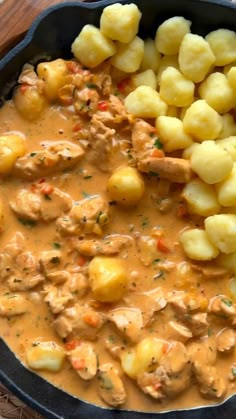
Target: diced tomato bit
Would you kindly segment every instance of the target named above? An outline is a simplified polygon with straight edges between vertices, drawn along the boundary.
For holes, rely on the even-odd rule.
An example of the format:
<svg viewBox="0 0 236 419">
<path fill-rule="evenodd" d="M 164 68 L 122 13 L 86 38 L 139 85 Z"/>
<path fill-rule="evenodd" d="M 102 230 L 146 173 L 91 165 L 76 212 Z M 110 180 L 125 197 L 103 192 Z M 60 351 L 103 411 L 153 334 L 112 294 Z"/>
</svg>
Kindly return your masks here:
<svg viewBox="0 0 236 419">
<path fill-rule="evenodd" d="M 68 351 L 71 351 L 75 349 L 80 343 L 80 342 L 76 340 L 73 340 L 69 342 L 66 342 L 65 346 Z"/>
<path fill-rule="evenodd" d="M 81 73 L 82 71 L 82 70 L 78 63 L 77 63 L 73 61 L 69 61 L 67 62 L 66 63 L 67 67 L 70 72 L 76 74 Z"/>
<path fill-rule="evenodd" d="M 85 360 L 83 359 L 76 359 L 72 360 L 72 367 L 76 370 L 80 370 L 85 368 Z"/>
<path fill-rule="evenodd" d="M 108 109 L 108 105 L 107 101 L 102 101 L 98 102 L 98 109 L 101 111 L 106 111 Z"/>
<path fill-rule="evenodd" d="M 187 207 L 184 203 L 179 203 L 176 210 L 176 215 L 181 218 L 182 217 L 184 217 L 189 214 L 188 213 Z"/>
<path fill-rule="evenodd" d="M 99 320 L 97 314 L 92 312 L 91 313 L 87 313 L 82 316 L 84 322 L 90 326 L 93 327 L 97 327 L 98 325 Z"/>
<path fill-rule="evenodd" d="M 163 238 L 159 238 L 157 241 L 157 249 L 163 253 L 169 253 L 170 251 L 170 250 L 169 246 L 168 246 Z"/>
<path fill-rule="evenodd" d="M 77 122 L 73 128 L 73 131 L 76 132 L 80 131 L 81 129 L 81 125 L 78 123 Z"/>
<path fill-rule="evenodd" d="M 165 156 L 164 152 L 162 152 L 164 151 L 156 148 L 155 148 L 151 151 L 150 157 L 157 158 L 161 158 Z"/>
<path fill-rule="evenodd" d="M 45 182 L 47 180 L 45 178 L 41 178 L 40 180 L 39 178 L 38 184 L 41 184 Z"/>
<path fill-rule="evenodd" d="M 126 78 L 122 80 L 117 84 L 117 88 L 120 93 L 123 93 L 129 84 L 130 82 L 130 78 Z"/>
<path fill-rule="evenodd" d="M 61 104 L 67 106 L 72 105 L 73 101 L 73 98 L 71 97 L 61 97 L 60 100 Z"/>
<path fill-rule="evenodd" d="M 169 344 L 167 343 L 165 343 L 162 348 L 163 355 L 164 354 L 166 354 L 169 348 Z"/>
<path fill-rule="evenodd" d="M 155 383 L 153 386 L 154 390 L 157 390 L 155 391 L 159 390 L 162 386 L 163 385 L 159 382 L 160 383 Z"/>
<path fill-rule="evenodd" d="M 41 189 L 41 193 L 43 193 L 45 195 L 50 195 L 53 191 L 54 189 L 52 185 L 46 184 L 44 185 L 43 185 Z"/>
<path fill-rule="evenodd" d="M 27 89 L 27 88 L 30 86 L 25 83 L 20 86 L 20 91 L 23 95 Z"/>
<path fill-rule="evenodd" d="M 87 261 L 86 258 L 82 257 L 84 256 L 79 255 L 77 261 L 78 265 L 82 267 L 83 266 L 85 265 Z"/>
</svg>

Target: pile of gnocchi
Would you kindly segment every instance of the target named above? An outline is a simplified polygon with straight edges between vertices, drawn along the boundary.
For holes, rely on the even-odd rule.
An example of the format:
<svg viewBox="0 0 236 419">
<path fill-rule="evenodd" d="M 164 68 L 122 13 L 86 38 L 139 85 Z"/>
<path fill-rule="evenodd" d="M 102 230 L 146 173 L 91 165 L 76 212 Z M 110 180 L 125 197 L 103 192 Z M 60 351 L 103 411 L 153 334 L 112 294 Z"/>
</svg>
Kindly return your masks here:
<svg viewBox="0 0 236 419">
<path fill-rule="evenodd" d="M 94 68 L 109 59 L 115 74 L 124 79 L 129 78 L 130 91 L 124 98 L 125 107 L 134 117 L 154 120 L 156 131 L 165 153 L 171 156 L 176 156 L 189 161 L 192 172 L 192 178 L 183 188 L 182 196 L 188 208 L 189 213 L 204 217 L 204 228 L 186 229 L 180 236 L 180 241 L 187 256 L 192 259 L 203 261 L 217 258 L 222 267 L 233 268 L 236 255 L 236 125 L 234 120 L 236 105 L 236 32 L 226 29 L 217 29 L 204 37 L 190 32 L 191 22 L 183 17 L 179 16 L 172 17 L 163 22 L 157 29 L 155 39 L 141 39 L 138 35 L 141 13 L 135 4 L 123 4 L 116 3 L 105 8 L 100 18 L 100 28 L 90 25 L 86 25 L 72 44 L 72 52 L 81 63 L 90 68 Z"/>
</svg>

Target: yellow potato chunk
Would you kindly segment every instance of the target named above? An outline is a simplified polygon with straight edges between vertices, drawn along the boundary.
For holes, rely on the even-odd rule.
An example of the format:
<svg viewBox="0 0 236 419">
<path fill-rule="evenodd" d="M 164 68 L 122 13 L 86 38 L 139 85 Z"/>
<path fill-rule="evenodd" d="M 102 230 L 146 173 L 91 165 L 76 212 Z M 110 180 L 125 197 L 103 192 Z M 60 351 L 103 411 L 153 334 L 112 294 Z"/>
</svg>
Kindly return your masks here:
<svg viewBox="0 0 236 419">
<path fill-rule="evenodd" d="M 157 86 L 157 83 L 156 76 L 153 70 L 149 69 L 140 73 L 138 73 L 132 76 L 131 79 L 132 83 L 134 87 L 144 86 L 148 86 L 156 90 Z"/>
<path fill-rule="evenodd" d="M 220 114 L 225 113 L 232 109 L 235 105 L 235 96 L 234 92 L 227 79 L 225 75 L 219 72 L 216 72 L 209 75 L 201 84 L 198 91 L 201 98 L 205 100 L 208 104 Z"/>
<path fill-rule="evenodd" d="M 62 347 L 61 347 L 54 342 L 50 341 L 44 342 L 38 342 L 32 343 L 32 346 L 26 350 L 26 359 L 28 364 L 30 368 L 38 370 L 46 370 L 52 372 L 58 372 L 61 368 L 65 357 L 65 353 Z"/>
<path fill-rule="evenodd" d="M 236 163 L 234 163 L 233 168 L 229 175 L 228 175 L 226 179 L 217 185 L 217 191 L 218 199 L 221 205 L 226 207 L 229 206 L 236 206 Z"/>
<path fill-rule="evenodd" d="M 236 272 L 236 252 L 232 253 L 226 254 L 222 253 L 218 255 L 220 256 L 217 257 L 217 264 L 222 267 L 230 271 L 231 272 Z"/>
<path fill-rule="evenodd" d="M 229 71 L 231 68 L 236 66 L 236 61 L 234 61 L 229 64 L 225 66 L 224 65 L 223 73 L 227 76 Z"/>
<path fill-rule="evenodd" d="M 121 167 L 115 170 L 115 171 L 111 176 L 108 181 L 108 192 L 111 198 L 112 199 L 126 206 L 130 206 L 138 204 L 142 197 L 144 192 L 144 183 L 142 178 L 137 169 L 128 166 L 126 167 Z"/>
<path fill-rule="evenodd" d="M 46 103 L 46 99 L 43 94 L 39 92 L 35 86 L 27 86 L 25 90 L 18 88 L 14 96 L 14 102 L 17 110 L 23 117 L 25 119 L 30 121 L 35 120 L 39 117 L 45 107 Z"/>
<path fill-rule="evenodd" d="M 155 40 L 157 49 L 161 54 L 171 55 L 178 54 L 181 42 L 183 38 L 186 34 L 190 32 L 191 22 L 180 16 L 175 16 L 165 21 L 158 27 Z"/>
<path fill-rule="evenodd" d="M 161 59 L 161 54 L 157 51 L 155 43 L 153 39 L 149 38 L 144 41 L 144 53 L 143 58 L 141 64 L 141 70 L 147 70 L 151 69 L 156 73 L 159 66 Z"/>
<path fill-rule="evenodd" d="M 161 116 L 157 118 L 156 123 L 157 132 L 163 145 L 165 151 L 169 152 L 188 147 L 192 144 L 192 138 L 187 134 L 185 132 L 183 128 L 183 124 L 181 120 L 177 118 L 173 117 L 165 116 Z"/>
<path fill-rule="evenodd" d="M 146 118 L 155 118 L 161 115 L 165 115 L 167 111 L 168 106 L 161 98 L 158 92 L 149 86 L 139 86 L 124 99 L 125 107 L 127 111 L 137 117 Z"/>
<path fill-rule="evenodd" d="M 89 264 L 89 278 L 93 295 L 96 300 L 103 302 L 112 302 L 119 301 L 123 295 L 126 290 L 127 280 L 127 274 L 122 260 L 118 258 L 113 257 L 95 256 Z"/>
<path fill-rule="evenodd" d="M 10 173 L 17 159 L 18 158 L 24 155 L 26 151 L 26 142 L 24 136 L 13 134 L 7 134 L 5 135 L 1 135 L 0 138 L 0 174 L 6 174 Z"/>
<path fill-rule="evenodd" d="M 193 102 L 194 98 L 194 92 L 195 86 L 193 82 L 182 75 L 180 71 L 173 67 L 169 67 L 161 74 L 160 85 L 160 95 L 165 102 L 169 105 L 178 107 L 182 107 L 189 106 Z"/>
<path fill-rule="evenodd" d="M 189 211 L 192 213 L 200 215 L 205 217 L 216 214 L 220 211 L 220 206 L 217 197 L 216 193 L 213 187 L 205 183 L 200 179 L 197 178 L 192 180 L 187 184 L 185 186 L 183 190 L 182 195 L 188 205 Z"/>
<path fill-rule="evenodd" d="M 183 119 L 183 123 L 184 129 L 189 135 L 193 136 L 195 140 L 201 142 L 205 140 L 212 140 L 216 139 L 221 131 L 223 126 L 221 116 L 211 107 L 207 104 L 205 100 L 197 100 L 188 108 Z"/>
<path fill-rule="evenodd" d="M 209 33 L 206 37 L 206 39 L 210 46 L 214 54 L 216 59 L 215 64 L 217 66 L 224 66 L 236 60 L 236 32 L 226 29 L 219 29 Z"/>
<path fill-rule="evenodd" d="M 180 237 L 179 240 L 185 252 L 188 257 L 194 260 L 204 261 L 209 260 L 216 258 L 219 252 L 217 248 L 209 239 L 205 230 L 197 229 L 192 229 L 183 232 Z"/>
<path fill-rule="evenodd" d="M 138 31 L 139 27 L 139 22 L 141 18 L 141 13 L 138 8 L 135 4 L 129 4 L 123 5 L 119 3 L 115 3 L 104 8 L 100 21 L 100 28 L 102 33 L 108 38 L 125 43 L 129 43 L 134 38 Z"/>
<path fill-rule="evenodd" d="M 201 82 L 205 78 L 212 66 L 215 62 L 215 57 L 207 41 L 201 36 L 194 34 L 187 33 L 184 37 L 180 46 L 179 55 L 179 66 L 182 73 L 191 80 L 196 83 Z"/>
<path fill-rule="evenodd" d="M 119 70 L 129 73 L 136 72 L 140 67 L 143 58 L 144 52 L 144 41 L 140 38 L 137 35 L 131 42 L 127 44 L 117 43 L 117 53 L 112 57 L 111 62 L 113 66 Z"/>
<path fill-rule="evenodd" d="M 217 145 L 218 145 L 223 149 L 227 151 L 231 156 L 233 161 L 236 162 L 236 136 L 229 136 L 231 137 L 224 138 L 216 141 Z"/>
<path fill-rule="evenodd" d="M 227 76 L 228 81 L 234 92 L 236 95 L 236 66 L 234 66 L 228 71 Z"/>
<path fill-rule="evenodd" d="M 173 67 L 177 69 L 179 69 L 178 59 L 178 55 L 168 56 L 169 55 L 165 55 L 161 58 L 160 63 L 158 68 L 157 77 L 157 83 L 160 84 L 161 77 L 163 72 L 169 67 Z"/>
<path fill-rule="evenodd" d="M 182 157 L 187 160 L 190 160 L 193 152 L 195 148 L 196 148 L 201 144 L 194 142 L 192 144 L 183 151 Z"/>
<path fill-rule="evenodd" d="M 100 64 L 108 58 L 112 56 L 116 53 L 116 47 L 114 43 L 103 35 L 100 30 L 91 24 L 86 24 L 83 28 L 77 37 L 74 41 L 71 48 L 73 54 L 81 63 L 90 68 L 94 68 Z"/>
<path fill-rule="evenodd" d="M 205 219 L 205 228 L 208 236 L 210 240 L 221 252 L 229 254 L 229 253 L 236 252 L 236 215 L 232 214 L 218 214 L 209 217 Z"/>
<path fill-rule="evenodd" d="M 235 136 L 236 134 L 236 125 L 234 121 L 234 116 L 229 113 L 225 113 L 227 114 L 222 115 L 222 120 L 223 126 L 221 131 L 218 137 L 218 139 L 224 139 L 231 136 Z"/>
<path fill-rule="evenodd" d="M 214 184 L 223 181 L 230 173 L 233 167 L 233 162 L 232 158 L 229 153 L 218 145 L 213 141 L 205 141 L 196 148 L 193 151 L 190 162 L 191 163 L 191 167 L 198 175 L 202 180 L 208 184 Z"/>
<path fill-rule="evenodd" d="M 46 96 L 49 100 L 54 100 L 58 98 L 58 91 L 66 82 L 66 77 L 68 73 L 67 65 L 63 59 L 59 59 L 49 62 L 45 62 L 38 64 L 37 68 L 37 72 L 40 79 L 44 80 L 44 92 Z"/>
</svg>

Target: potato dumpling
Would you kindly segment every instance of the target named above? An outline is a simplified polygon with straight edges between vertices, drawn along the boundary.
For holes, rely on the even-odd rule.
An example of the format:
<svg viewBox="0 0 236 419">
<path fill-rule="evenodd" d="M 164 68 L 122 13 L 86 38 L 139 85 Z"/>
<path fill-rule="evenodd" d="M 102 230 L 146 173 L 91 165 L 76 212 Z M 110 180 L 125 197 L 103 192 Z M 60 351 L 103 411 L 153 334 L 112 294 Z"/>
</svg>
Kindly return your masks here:
<svg viewBox="0 0 236 419">
<path fill-rule="evenodd" d="M 140 67 L 143 58 L 144 52 L 144 41 L 140 38 L 137 35 L 131 42 L 127 44 L 117 43 L 117 53 L 112 57 L 111 62 L 114 67 L 124 72 L 129 73 L 136 72 Z"/>
<path fill-rule="evenodd" d="M 114 43 L 103 35 L 100 30 L 91 24 L 86 24 L 83 28 L 77 37 L 74 41 L 71 48 L 72 52 L 77 59 L 84 65 L 90 68 L 94 68 L 110 57 L 116 53 L 116 47 Z"/>
<path fill-rule="evenodd" d="M 165 55 L 161 58 L 160 63 L 158 68 L 157 77 L 157 83 L 159 84 L 160 82 L 162 73 L 169 67 L 173 67 L 177 69 L 179 69 L 178 59 L 178 55 L 168 56 L 169 55 Z"/>
<path fill-rule="evenodd" d="M 149 38 L 144 41 L 144 53 L 140 68 L 142 70 L 148 70 L 150 69 L 156 72 L 159 66 L 161 59 L 161 54 L 157 51 L 155 43 L 153 39 Z"/>
<path fill-rule="evenodd" d="M 223 126 L 221 116 L 211 107 L 207 104 L 205 100 L 197 100 L 188 108 L 183 119 L 183 123 L 184 129 L 187 133 L 193 136 L 197 141 L 201 142 L 205 140 L 212 140 L 216 139 L 221 131 Z"/>
<path fill-rule="evenodd" d="M 184 36 L 191 31 L 190 30 L 191 22 L 180 16 L 175 16 L 165 21 L 158 27 L 155 40 L 156 44 L 157 50 L 163 54 L 170 55 L 178 54 L 180 45 Z"/>
<path fill-rule="evenodd" d="M 236 95 L 236 66 L 234 66 L 228 71 L 227 76 L 228 81 L 234 92 Z"/>
<path fill-rule="evenodd" d="M 153 70 L 149 69 L 137 74 L 133 75 L 131 78 L 132 83 L 134 87 L 138 87 L 143 85 L 148 86 L 156 90 L 157 86 L 157 83 L 156 76 Z"/>
<path fill-rule="evenodd" d="M 201 84 L 198 91 L 201 98 L 206 100 L 207 103 L 220 114 L 225 113 L 232 109 L 235 105 L 235 96 L 234 92 L 227 79 L 225 75 L 219 72 L 214 72 L 207 77 Z"/>
<path fill-rule="evenodd" d="M 32 121 L 38 118 L 42 112 L 45 107 L 46 103 L 46 99 L 43 94 L 38 91 L 37 87 L 33 86 L 27 86 L 24 90 L 20 87 L 18 87 L 15 93 L 14 98 L 14 103 L 18 112 L 22 115 L 24 119 Z"/>
<path fill-rule="evenodd" d="M 223 181 L 230 173 L 233 167 L 233 162 L 232 158 L 229 153 L 218 145 L 213 141 L 206 141 L 202 143 L 198 147 L 194 149 L 190 161 L 191 167 L 198 175 L 202 180 L 208 184 L 214 184 Z"/>
<path fill-rule="evenodd" d="M 236 214 L 218 214 L 209 217 L 205 219 L 205 228 L 208 236 L 210 240 L 221 252 L 229 254 L 229 253 L 236 252 Z"/>
<path fill-rule="evenodd" d="M 205 230 L 197 229 L 192 229 L 183 232 L 180 237 L 179 240 L 182 245 L 185 252 L 188 257 L 194 260 L 204 261 L 209 260 L 216 258 L 219 252 L 217 248 L 209 239 Z"/>
<path fill-rule="evenodd" d="M 220 183 L 216 186 L 217 191 L 218 199 L 221 205 L 226 207 L 228 206 L 233 207 L 231 206 L 236 206 L 236 163 L 234 163 L 233 168 L 229 175 Z"/>
<path fill-rule="evenodd" d="M 182 158 L 187 159 L 185 160 L 190 160 L 193 152 L 195 148 L 196 148 L 201 144 L 194 142 L 191 145 L 185 149 L 182 154 Z"/>
<path fill-rule="evenodd" d="M 44 80 L 44 92 L 46 96 L 49 100 L 53 100 L 57 99 L 58 95 L 58 91 L 66 82 L 66 76 L 68 73 L 67 65 L 63 59 L 59 59 L 49 62 L 45 62 L 38 64 L 37 68 L 37 72 L 40 79 Z"/>
<path fill-rule="evenodd" d="M 188 33 L 184 37 L 180 46 L 179 55 L 179 66 L 182 73 L 188 78 L 196 83 L 203 81 L 203 80 L 215 62 L 215 57 L 207 41 L 201 36 L 195 34 Z"/>
<path fill-rule="evenodd" d="M 226 254 L 223 253 L 220 253 L 216 261 L 218 265 L 232 272 L 236 272 L 236 252 L 232 253 Z"/>
<path fill-rule="evenodd" d="M 236 136 L 229 136 L 229 137 L 221 139 L 216 141 L 217 145 L 218 145 L 223 149 L 227 151 L 231 156 L 233 161 L 236 162 Z"/>
<path fill-rule="evenodd" d="M 109 194 L 112 199 L 124 205 L 129 206 L 136 205 L 141 199 L 143 195 L 144 191 L 144 183 L 142 178 L 137 169 L 128 166 L 126 167 L 121 167 L 115 170 L 109 179 L 107 188 Z"/>
<path fill-rule="evenodd" d="M 129 43 L 134 38 L 138 31 L 139 27 L 139 22 L 141 18 L 141 13 L 138 8 L 135 4 L 128 4 L 124 5 L 117 3 L 108 6 L 104 8 L 100 21 L 100 28 L 102 33 L 108 38 L 125 43 Z"/>
<path fill-rule="evenodd" d="M 160 97 L 159 93 L 155 90 L 148 86 L 139 86 L 124 99 L 125 107 L 127 111 L 137 117 L 146 118 L 155 118 L 161 115 L 165 115 L 167 111 L 168 106 Z"/>
<path fill-rule="evenodd" d="M 206 39 L 210 46 L 214 54 L 216 59 L 215 64 L 217 66 L 223 66 L 228 64 L 236 60 L 236 32 L 226 29 L 219 29 L 209 33 L 206 37 Z"/>
<path fill-rule="evenodd" d="M 50 341 L 44 342 L 39 342 L 32 343 L 32 346 L 26 350 L 26 359 L 28 364 L 30 368 L 38 370 L 46 370 L 52 372 L 56 372 L 60 370 L 62 366 L 65 357 L 65 353 L 62 347 L 61 347 L 54 342 Z"/>
<path fill-rule="evenodd" d="M 220 133 L 217 138 L 218 139 L 224 139 L 231 136 L 235 136 L 236 134 L 236 125 L 234 121 L 234 116 L 229 113 L 225 113 L 227 114 L 222 115 L 222 122 L 223 124 L 222 129 Z"/>
<path fill-rule="evenodd" d="M 122 260 L 115 257 L 95 256 L 89 264 L 88 273 L 89 271 L 89 278 L 93 295 L 96 300 L 107 303 L 112 302 L 119 301 L 122 297 L 126 289 L 127 281 L 127 274 Z"/>
<path fill-rule="evenodd" d="M 0 174 L 6 174 L 10 173 L 17 159 L 18 158 L 24 155 L 26 151 L 26 142 L 24 136 L 22 136 L 14 134 L 8 134 L 4 135 L 0 135 Z"/>
<path fill-rule="evenodd" d="M 206 217 L 217 213 L 220 211 L 220 207 L 219 203 L 217 199 L 216 193 L 213 187 L 205 183 L 200 179 L 196 178 L 187 183 L 184 188 L 182 194 L 183 197 L 187 203 L 190 212 L 196 214 Z"/>
<path fill-rule="evenodd" d="M 187 134 L 185 132 L 183 128 L 183 124 L 181 120 L 177 118 L 173 117 L 165 116 L 161 116 L 157 118 L 156 123 L 157 132 L 160 138 L 162 144 L 165 151 L 169 152 L 188 147 L 192 144 L 192 138 Z"/>
<path fill-rule="evenodd" d="M 169 67 L 161 74 L 160 85 L 160 95 L 165 102 L 169 105 L 178 107 L 182 107 L 189 106 L 193 102 L 194 98 L 194 92 L 195 86 L 193 82 L 182 75 L 180 71 L 173 67 Z"/>
</svg>

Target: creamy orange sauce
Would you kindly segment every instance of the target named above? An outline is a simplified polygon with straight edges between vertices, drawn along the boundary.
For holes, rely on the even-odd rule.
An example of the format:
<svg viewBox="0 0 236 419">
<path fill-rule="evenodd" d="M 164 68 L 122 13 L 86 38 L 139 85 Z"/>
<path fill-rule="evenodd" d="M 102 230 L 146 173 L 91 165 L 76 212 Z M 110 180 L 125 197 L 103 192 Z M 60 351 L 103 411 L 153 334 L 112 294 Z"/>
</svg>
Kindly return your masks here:
<svg viewBox="0 0 236 419">
<path fill-rule="evenodd" d="M 111 174 L 117 167 L 130 165 L 127 150 L 117 147 L 112 156 L 112 163 L 109 171 L 102 171 L 95 162 L 91 162 L 89 149 L 78 163 L 69 170 L 55 172 L 49 175 L 45 174 L 43 181 L 70 195 L 74 202 L 98 194 L 108 203 L 111 221 L 102 228 L 102 235 L 96 238 L 100 239 L 110 234 L 127 235 L 132 239 L 132 245 L 122 249 L 118 254 L 123 260 L 128 279 L 125 296 L 132 300 L 133 296 L 161 287 L 165 296 L 172 291 L 185 291 L 195 299 L 204 298 L 203 306 L 199 311 L 205 313 L 210 299 L 220 294 L 230 296 L 229 282 L 231 277 L 227 274 L 217 279 L 207 279 L 203 274 L 192 269 L 178 241 L 180 232 L 187 227 L 202 226 L 202 220 L 188 215 L 179 216 L 178 211 L 181 200 L 181 185 L 172 184 L 167 198 L 172 200 L 168 211 L 160 211 L 158 176 L 142 175 L 145 186 L 144 194 L 140 202 L 132 208 L 112 203 L 107 190 L 107 183 Z M 205 398 L 199 391 L 199 385 L 191 370 L 190 385 L 174 398 L 166 396 L 160 402 L 147 395 L 123 372 L 119 359 L 113 357 L 105 345 L 107 339 L 121 347 L 121 351 L 136 346 L 109 321 L 99 330 L 96 338 L 92 343 L 99 358 L 99 365 L 109 362 L 117 368 L 121 375 L 127 395 L 127 399 L 120 408 L 147 411 L 156 411 L 180 409 L 219 403 L 223 399 L 235 393 L 235 380 L 229 381 L 230 372 L 235 360 L 235 348 L 228 353 L 218 353 L 215 367 L 226 384 L 226 391 L 221 399 Z M 13 174 L 0 180 L 0 195 L 3 205 L 4 223 L 0 241 L 0 252 L 4 252 L 5 247 L 15 233 L 19 232 L 24 235 L 26 248 L 39 260 L 42 251 L 61 250 L 64 259 L 62 263 L 65 269 L 71 258 L 69 254 L 71 236 L 77 239 L 79 235 L 61 234 L 56 226 L 56 220 L 49 222 L 37 221 L 34 225 L 25 223 L 10 207 L 9 202 L 14 199 L 19 191 L 39 182 L 39 177 L 32 180 L 19 178 Z M 26 314 L 7 317 L 0 316 L 0 324 L 1 336 L 23 364 L 27 367 L 26 352 L 35 340 L 53 341 L 66 350 L 66 343 L 75 337 L 81 339 L 78 333 L 63 339 L 57 334 L 52 323 L 59 314 L 53 314 L 45 300 L 44 286 L 49 281 L 45 278 L 44 282 L 29 290 L 21 292 L 30 303 Z M 0 110 L 0 135 L 14 131 L 23 133 L 26 137 L 27 155 L 41 149 L 41 143 L 45 141 L 71 141 L 78 144 L 74 131 L 76 115 L 72 107 L 59 104 L 47 104 L 39 118 L 32 122 L 24 119 L 19 113 L 11 99 Z M 36 371 L 42 376 L 56 386 L 77 397 L 95 404 L 107 406 L 98 394 L 98 380 L 85 381 L 80 378 L 67 359 L 59 372 Z M 151 320 L 141 331 L 140 340 L 149 336 L 161 338 L 171 343 L 175 338 L 168 326 L 169 321 L 182 322 L 181 315 L 168 303 L 166 307 L 153 313 Z M 186 348 L 192 342 L 207 341 L 214 346 L 218 332 L 230 325 L 229 319 L 208 313 L 208 325 L 203 333 L 184 342 Z M 167 250 L 156 247 L 153 259 L 147 263 L 148 251 L 141 252 L 137 244 L 137 237 L 147 236 L 159 240 L 154 233 L 157 227 L 163 232 L 163 238 L 167 246 Z M 94 298 L 89 285 L 85 295 L 68 303 L 67 307 L 79 302 L 83 305 L 90 304 Z M 99 303 L 99 311 L 106 315 L 112 309 L 126 306 L 125 299 L 116 303 L 108 304 Z M 132 124 L 127 124 L 128 128 L 124 132 L 118 125 L 117 130 L 122 145 L 122 138 L 129 142 L 129 148 L 132 148 L 131 141 Z M 0 296 L 10 292 L 7 281 L 2 280 L 0 284 Z M 93 257 L 83 257 L 86 265 L 81 268 L 87 277 L 86 267 Z M 74 262 L 78 269 L 79 252 L 75 252 Z M 85 128 L 89 129 L 90 119 L 86 117 L 84 121 Z M 173 263 L 168 270 L 163 262 Z M 187 267 L 186 274 L 182 270 Z M 187 312 L 190 317 L 193 312 Z"/>
</svg>

